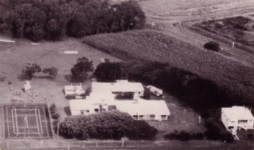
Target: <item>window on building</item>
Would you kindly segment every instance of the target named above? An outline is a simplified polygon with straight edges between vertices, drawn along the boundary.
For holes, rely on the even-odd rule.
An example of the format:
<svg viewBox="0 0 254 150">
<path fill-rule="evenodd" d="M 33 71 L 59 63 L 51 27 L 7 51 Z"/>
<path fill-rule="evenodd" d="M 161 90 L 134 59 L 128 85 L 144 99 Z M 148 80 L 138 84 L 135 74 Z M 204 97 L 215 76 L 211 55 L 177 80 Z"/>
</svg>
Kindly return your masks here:
<svg viewBox="0 0 254 150">
<path fill-rule="evenodd" d="M 99 112 L 99 109 L 94 109 L 95 112 Z"/>
<path fill-rule="evenodd" d="M 161 115 L 161 119 L 163 120 L 167 120 L 167 115 Z"/>
<path fill-rule="evenodd" d="M 247 120 L 238 120 L 238 123 L 247 123 L 249 121 Z"/>
<path fill-rule="evenodd" d="M 155 120 L 155 115 L 150 115 L 150 120 Z"/>
<path fill-rule="evenodd" d="M 143 120 L 144 119 L 144 115 L 139 115 L 139 120 Z"/>
<path fill-rule="evenodd" d="M 133 115 L 133 119 L 136 120 L 138 120 L 138 115 Z"/>
</svg>

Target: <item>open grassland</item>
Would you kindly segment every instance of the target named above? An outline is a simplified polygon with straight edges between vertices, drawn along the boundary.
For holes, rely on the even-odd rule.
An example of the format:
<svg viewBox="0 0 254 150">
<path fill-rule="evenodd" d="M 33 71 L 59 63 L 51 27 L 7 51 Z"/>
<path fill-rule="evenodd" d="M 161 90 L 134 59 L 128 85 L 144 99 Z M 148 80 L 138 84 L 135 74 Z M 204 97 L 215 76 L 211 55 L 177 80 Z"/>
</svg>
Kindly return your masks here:
<svg viewBox="0 0 254 150">
<path fill-rule="evenodd" d="M 61 115 L 61 119 L 65 117 L 64 107 L 69 106 L 68 101 L 64 98 L 63 89 L 64 85 L 71 83 L 65 79 L 70 74 L 70 70 L 76 62 L 78 58 L 82 57 L 86 57 L 90 60 L 92 60 L 95 68 L 99 64 L 101 58 L 107 58 L 113 61 L 119 61 L 121 60 L 106 54 L 98 51 L 88 46 L 83 44 L 76 40 L 63 40 L 65 41 L 57 42 L 53 43 L 49 42 L 40 43 L 40 45 L 34 46 L 29 42 L 25 41 L 16 41 L 16 43 L 0 43 L 0 76 L 5 76 L 5 81 L 0 81 L 0 92 L 1 98 L 0 105 L 2 104 L 11 103 L 10 99 L 17 97 L 13 94 L 15 90 L 21 90 L 25 82 L 21 81 L 17 78 L 20 74 L 24 65 L 27 63 L 36 63 L 43 68 L 50 67 L 56 67 L 58 70 L 58 76 L 53 80 L 49 79 L 42 74 L 38 74 L 31 80 L 32 92 L 39 92 L 39 97 L 35 98 L 35 103 L 45 103 L 45 98 L 49 99 L 49 104 L 55 103 Z M 78 56 L 74 54 L 70 55 L 64 54 L 64 50 L 74 50 L 79 52 Z M 30 103 L 29 97 L 26 93 L 22 93 L 21 97 L 25 103 L 26 102 Z M 13 91 L 9 91 L 8 82 L 11 81 L 13 85 Z"/>
<path fill-rule="evenodd" d="M 186 70 L 198 75 L 206 79 L 211 80 L 215 82 L 219 85 L 228 87 L 229 89 L 242 95 L 248 100 L 254 101 L 253 95 L 254 91 L 254 80 L 253 67 L 246 66 L 240 63 L 224 57 L 220 55 L 215 52 L 210 52 L 191 45 L 188 43 L 182 42 L 172 37 L 153 30 L 141 30 L 137 31 L 132 31 L 123 33 L 113 34 L 104 34 L 92 36 L 84 38 L 84 42 L 90 45 L 100 49 L 116 56 L 127 59 L 130 58 L 135 58 L 145 60 L 153 61 L 157 61 L 165 63 L 169 63 L 170 66 L 176 67 L 180 69 Z"/>
</svg>

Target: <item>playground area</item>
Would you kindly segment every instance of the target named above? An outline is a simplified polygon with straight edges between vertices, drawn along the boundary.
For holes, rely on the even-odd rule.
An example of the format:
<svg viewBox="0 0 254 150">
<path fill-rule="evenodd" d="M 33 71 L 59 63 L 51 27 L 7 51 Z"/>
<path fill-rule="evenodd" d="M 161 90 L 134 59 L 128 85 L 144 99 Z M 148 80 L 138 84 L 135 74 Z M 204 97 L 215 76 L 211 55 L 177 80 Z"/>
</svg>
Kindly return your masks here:
<svg viewBox="0 0 254 150">
<path fill-rule="evenodd" d="M 50 123 L 48 109 L 46 105 L 42 104 L 34 104 L 32 105 L 6 105 L 3 107 L 4 111 L 5 132 L 4 134 L 6 139 L 33 138 L 51 138 L 52 136 L 51 124 Z"/>
</svg>

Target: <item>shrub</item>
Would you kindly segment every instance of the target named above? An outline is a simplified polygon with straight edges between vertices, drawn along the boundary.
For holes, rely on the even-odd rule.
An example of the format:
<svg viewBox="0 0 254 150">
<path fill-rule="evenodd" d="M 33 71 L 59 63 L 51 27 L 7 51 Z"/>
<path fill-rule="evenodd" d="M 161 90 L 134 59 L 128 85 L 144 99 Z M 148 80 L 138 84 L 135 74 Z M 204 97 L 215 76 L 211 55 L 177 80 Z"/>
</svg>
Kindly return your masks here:
<svg viewBox="0 0 254 150">
<path fill-rule="evenodd" d="M 56 69 L 58 68 L 52 67 L 50 68 L 44 68 L 42 72 L 45 74 L 49 74 L 47 75 L 52 79 L 56 78 L 58 70 Z"/>
<path fill-rule="evenodd" d="M 35 73 L 41 72 L 41 69 L 39 65 L 35 63 L 34 64 L 28 63 L 28 65 L 27 63 L 25 67 L 24 67 L 20 76 L 21 79 L 25 79 L 30 80 L 32 79 Z"/>
<path fill-rule="evenodd" d="M 79 116 L 72 116 L 66 117 L 64 121 L 60 125 L 59 131 L 60 135 L 66 138 L 70 138 L 85 139 L 89 138 L 104 139 L 121 139 L 121 137 L 127 137 L 131 139 L 153 139 L 157 132 L 157 130 L 149 125 L 144 121 L 137 121 L 132 119 L 128 114 L 117 111 L 112 111 L 86 116 L 81 115 Z"/>
<path fill-rule="evenodd" d="M 234 140 L 233 135 L 222 126 L 220 122 L 212 121 L 207 121 L 205 124 L 205 126 L 207 129 L 205 133 L 205 137 L 208 139 L 213 140 L 219 140 L 224 141 L 228 143 L 230 143 L 234 142 Z"/>
<path fill-rule="evenodd" d="M 205 42 L 204 47 L 205 49 L 218 52 L 219 51 L 221 50 L 220 47 L 219 43 L 212 41 L 210 41 L 206 43 Z"/>
<path fill-rule="evenodd" d="M 178 132 L 177 130 L 172 133 L 169 133 L 164 136 L 164 138 L 169 139 L 175 139 L 183 141 L 188 141 L 193 139 L 194 140 L 202 140 L 204 137 L 203 133 L 189 133 L 185 131 L 182 131 Z"/>
<path fill-rule="evenodd" d="M 253 134 L 249 133 L 247 136 L 247 139 L 252 140 L 254 139 L 254 138 Z"/>
<path fill-rule="evenodd" d="M 60 116 L 60 115 L 57 111 L 56 105 L 53 103 L 50 107 L 50 111 L 52 119 L 54 119 L 58 120 Z"/>
<path fill-rule="evenodd" d="M 52 119 L 57 119 L 55 120 L 59 119 L 60 115 L 58 112 L 56 112 L 52 114 Z"/>
</svg>

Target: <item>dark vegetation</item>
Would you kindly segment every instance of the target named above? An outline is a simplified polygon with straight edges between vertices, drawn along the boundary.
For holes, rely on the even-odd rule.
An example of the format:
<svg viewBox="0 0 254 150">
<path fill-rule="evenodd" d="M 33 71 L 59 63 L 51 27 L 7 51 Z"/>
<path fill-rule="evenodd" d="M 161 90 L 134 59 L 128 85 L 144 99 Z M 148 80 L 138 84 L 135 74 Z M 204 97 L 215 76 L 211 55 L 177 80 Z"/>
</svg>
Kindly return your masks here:
<svg viewBox="0 0 254 150">
<path fill-rule="evenodd" d="M 138 29 L 143 28 L 145 21 L 145 16 L 139 5 L 134 1 L 129 1 L 118 4 L 112 4 L 107 0 L 36 0 L 10 0 L 2 2 L 1 7 L 6 8 L 0 12 L 0 33 L 9 34 L 16 38 L 26 38 L 36 42 L 44 39 L 52 41 L 56 41 L 59 40 L 66 35 L 73 37 L 81 37 L 99 33 L 118 32 L 133 29 Z"/>
<path fill-rule="evenodd" d="M 54 67 L 41 69 L 41 68 L 38 64 L 34 63 L 27 63 L 25 67 L 23 69 L 19 77 L 20 79 L 25 80 L 30 80 L 34 77 L 36 73 L 40 73 L 41 72 L 46 75 L 46 77 L 50 78 L 51 79 L 55 79 L 57 75 L 58 69 Z"/>
<path fill-rule="evenodd" d="M 94 76 L 96 77 L 98 81 L 103 82 L 112 82 L 118 79 L 126 78 L 127 75 L 126 74 L 125 70 L 123 70 L 122 66 L 121 68 L 121 63 L 113 62 L 108 62 L 110 61 L 103 63 L 102 63 L 97 66 L 94 72 Z"/>
<path fill-rule="evenodd" d="M 234 142 L 233 138 L 231 134 L 225 130 L 224 126 L 220 123 L 220 108 L 235 105 L 250 105 L 241 100 L 242 96 L 235 93 L 231 92 L 228 88 L 219 86 L 214 82 L 203 78 L 190 72 L 173 67 L 168 66 L 170 65 L 157 62 L 135 61 L 127 61 L 127 62 L 119 64 L 123 68 L 118 70 L 120 75 L 122 71 L 128 74 L 128 79 L 131 80 L 140 81 L 147 84 L 152 84 L 162 88 L 166 91 L 178 98 L 183 104 L 188 106 L 192 108 L 196 111 L 200 113 L 205 120 L 205 126 L 207 129 L 203 136 L 211 140 L 220 140 L 228 142 Z M 171 133 L 167 134 L 165 138 L 170 139 L 177 139 L 185 141 L 192 139 L 202 139 L 200 135 L 190 133 L 182 132 L 177 133 Z M 100 76 L 95 76 L 99 79 L 100 79 Z M 120 79 L 124 77 L 120 77 L 115 79 Z M 149 95 L 145 96 L 149 99 Z M 98 67 L 103 67 L 99 65 Z"/>
<path fill-rule="evenodd" d="M 207 108 L 218 108 L 222 106 L 227 106 L 240 104 L 252 107 L 254 106 L 254 70 L 253 68 L 232 60 L 224 58 L 220 55 L 201 50 L 197 47 L 188 44 L 184 42 L 180 42 L 172 37 L 152 30 L 140 30 L 135 32 L 131 31 L 123 33 L 112 34 L 105 34 L 90 36 L 84 38 L 84 43 L 88 44 L 113 55 L 117 56 L 126 60 L 135 59 L 142 60 L 137 62 L 130 62 L 126 64 L 129 66 L 127 73 L 130 73 L 128 78 L 151 83 L 168 91 L 173 95 L 177 96 L 181 101 L 186 103 L 197 110 L 203 111 L 207 111 Z"/>
<path fill-rule="evenodd" d="M 93 71 L 93 62 L 88 60 L 86 57 L 82 57 L 77 59 L 77 62 L 73 67 L 72 69 L 71 67 L 72 81 L 79 82 L 81 82 L 87 79 L 89 75 L 90 74 L 88 73 Z"/>
<path fill-rule="evenodd" d="M 220 47 L 219 43 L 212 41 L 210 41 L 206 43 L 205 42 L 204 47 L 205 49 L 218 52 L 219 51 L 221 50 Z"/>
<path fill-rule="evenodd" d="M 60 115 L 57 111 L 56 105 L 53 103 L 50 107 L 50 112 L 52 119 L 58 120 L 60 116 Z"/>
<path fill-rule="evenodd" d="M 122 137 L 126 137 L 130 139 L 147 139 L 149 140 L 154 138 L 157 132 L 157 130 L 144 121 L 137 121 L 132 119 L 128 114 L 117 111 L 112 111 L 108 112 L 105 112 L 97 114 L 94 114 L 86 116 L 72 116 L 66 117 L 64 121 L 60 123 L 59 134 L 66 138 L 89 139 L 89 138 L 104 139 L 121 139 Z"/>
<path fill-rule="evenodd" d="M 57 108 L 55 104 L 54 103 L 50 106 L 49 110 L 51 115 L 53 128 L 54 132 L 57 133 L 58 128 L 60 121 L 59 122 L 60 115 L 57 110 Z"/>
<path fill-rule="evenodd" d="M 165 137 L 167 139 L 175 139 L 183 141 L 196 140 L 202 140 L 204 137 L 203 133 L 191 133 L 184 131 L 179 131 L 181 132 L 177 131 L 175 131 L 172 133 L 165 134 L 164 138 Z"/>
</svg>

